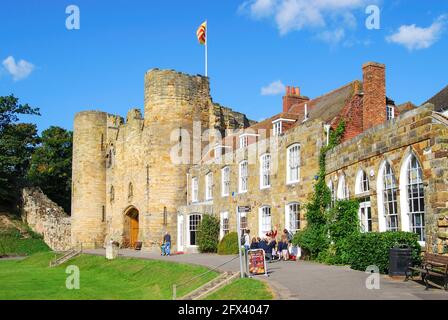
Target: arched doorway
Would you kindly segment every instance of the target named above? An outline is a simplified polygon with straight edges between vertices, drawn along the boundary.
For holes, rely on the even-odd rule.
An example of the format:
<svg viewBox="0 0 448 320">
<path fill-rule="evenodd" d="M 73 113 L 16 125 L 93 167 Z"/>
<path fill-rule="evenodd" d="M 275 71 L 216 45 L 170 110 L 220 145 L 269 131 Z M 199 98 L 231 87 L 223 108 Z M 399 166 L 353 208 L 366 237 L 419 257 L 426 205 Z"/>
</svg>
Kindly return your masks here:
<svg viewBox="0 0 448 320">
<path fill-rule="evenodd" d="M 125 220 L 123 246 L 126 247 L 134 248 L 136 243 L 139 239 L 139 211 L 134 207 L 129 207 L 125 212 Z"/>
</svg>

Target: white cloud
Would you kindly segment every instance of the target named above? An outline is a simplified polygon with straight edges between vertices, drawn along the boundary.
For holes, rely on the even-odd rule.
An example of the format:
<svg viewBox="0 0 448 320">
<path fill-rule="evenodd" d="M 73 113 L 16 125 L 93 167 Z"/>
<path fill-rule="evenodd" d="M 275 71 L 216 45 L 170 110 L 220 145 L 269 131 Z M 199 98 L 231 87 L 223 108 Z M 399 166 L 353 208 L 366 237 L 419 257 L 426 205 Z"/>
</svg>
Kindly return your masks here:
<svg viewBox="0 0 448 320">
<path fill-rule="evenodd" d="M 335 45 L 341 42 L 345 37 L 345 30 L 341 28 L 333 31 L 327 31 L 329 30 L 324 31 L 316 36 L 322 41 L 332 45 Z"/>
<path fill-rule="evenodd" d="M 397 32 L 385 38 L 389 42 L 390 42 L 405 46 L 409 51 L 421 49 L 426 49 L 430 47 L 439 40 L 443 32 L 446 25 L 447 16 L 440 16 L 432 25 L 426 28 L 422 27 L 419 27 L 414 24 L 410 25 L 403 25 L 399 28 Z"/>
<path fill-rule="evenodd" d="M 270 95 L 278 95 L 284 93 L 286 88 L 284 84 L 279 80 L 277 80 L 266 86 L 261 88 L 261 95 L 265 96 Z"/>
<path fill-rule="evenodd" d="M 327 28 L 328 30 L 346 28 L 356 28 L 356 20 L 352 12 L 353 10 L 360 9 L 378 0 L 247 0 L 239 7 L 239 12 L 248 14 L 253 18 L 257 19 L 264 18 L 270 18 L 274 20 L 281 35 L 284 35 L 292 31 L 299 30 L 306 28 Z M 338 25 L 333 29 L 332 24 Z"/>
<path fill-rule="evenodd" d="M 7 72 L 12 76 L 14 81 L 17 81 L 22 80 L 26 78 L 31 74 L 35 67 L 33 64 L 24 60 L 20 60 L 17 64 L 13 56 L 10 56 L 5 59 L 2 63 Z"/>
</svg>

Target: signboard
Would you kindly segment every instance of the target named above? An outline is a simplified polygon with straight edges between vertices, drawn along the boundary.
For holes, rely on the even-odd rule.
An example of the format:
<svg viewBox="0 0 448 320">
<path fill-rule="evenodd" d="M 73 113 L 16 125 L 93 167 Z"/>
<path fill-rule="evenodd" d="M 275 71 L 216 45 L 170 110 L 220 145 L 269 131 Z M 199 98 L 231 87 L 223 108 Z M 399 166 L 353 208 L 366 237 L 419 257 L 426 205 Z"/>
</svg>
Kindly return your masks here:
<svg viewBox="0 0 448 320">
<path fill-rule="evenodd" d="M 265 253 L 263 249 L 256 249 L 252 250 L 248 250 L 248 254 L 249 272 L 250 275 L 267 275 L 267 268 L 266 264 Z"/>
</svg>

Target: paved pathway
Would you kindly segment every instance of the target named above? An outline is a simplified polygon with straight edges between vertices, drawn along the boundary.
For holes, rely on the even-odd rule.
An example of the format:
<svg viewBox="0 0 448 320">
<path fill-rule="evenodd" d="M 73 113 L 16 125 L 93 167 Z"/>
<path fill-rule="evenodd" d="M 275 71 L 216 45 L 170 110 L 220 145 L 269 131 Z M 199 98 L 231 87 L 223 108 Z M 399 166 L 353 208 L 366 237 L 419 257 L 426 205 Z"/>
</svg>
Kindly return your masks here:
<svg viewBox="0 0 448 320">
<path fill-rule="evenodd" d="M 406 300 L 439 299 L 448 300 L 448 292 L 435 288 L 426 291 L 421 283 L 412 281 L 406 282 L 391 279 L 387 276 L 381 276 L 380 290 L 368 290 L 365 285 L 368 274 L 352 270 L 348 267 L 331 266 L 305 261 L 296 262 L 277 262 L 268 264 L 269 277 L 265 279 L 276 294 L 278 299 L 296 299 L 313 300 L 317 299 L 356 300 Z M 213 268 L 226 262 L 233 257 L 208 254 L 191 254 L 163 257 L 156 253 L 130 250 L 120 250 L 120 256 L 169 261 L 202 265 Z M 220 271 L 239 271 L 239 259 L 235 260 L 219 268 Z M 101 255 L 105 255 L 105 250 L 100 249 L 96 250 L 86 250 L 85 253 Z"/>
</svg>

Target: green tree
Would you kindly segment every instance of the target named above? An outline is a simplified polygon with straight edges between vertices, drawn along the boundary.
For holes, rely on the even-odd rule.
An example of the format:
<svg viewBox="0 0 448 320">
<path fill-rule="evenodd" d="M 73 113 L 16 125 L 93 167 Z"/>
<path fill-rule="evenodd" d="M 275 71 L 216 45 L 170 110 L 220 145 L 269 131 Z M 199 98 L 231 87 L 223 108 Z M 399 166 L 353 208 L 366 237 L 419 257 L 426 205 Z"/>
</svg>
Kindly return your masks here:
<svg viewBox="0 0 448 320">
<path fill-rule="evenodd" d="M 26 173 L 29 167 L 31 155 L 35 147 L 39 143 L 39 138 L 37 134 L 37 127 L 33 124 L 10 124 L 4 127 L 0 133 L 0 201 L 7 204 L 15 204 L 20 198 L 20 189 L 26 185 Z"/>
<path fill-rule="evenodd" d="M 73 137 L 72 132 L 56 126 L 53 126 L 42 132 L 41 143 L 34 151 L 31 160 L 31 164 L 28 173 L 29 182 L 34 186 L 39 186 L 47 196 L 61 206 L 66 212 L 70 212 L 71 196 L 71 181 L 72 159 L 72 141 Z"/>
<path fill-rule="evenodd" d="M 19 115 L 40 115 L 38 108 L 34 108 L 26 104 L 19 104 L 19 99 L 13 96 L 15 95 L 8 96 L 0 96 L 0 135 L 4 128 L 10 125 L 19 121 Z"/>
<path fill-rule="evenodd" d="M 0 202 L 9 205 L 16 203 L 20 198 L 20 188 L 26 184 L 26 176 L 32 152 L 39 141 L 36 125 L 32 124 L 21 123 L 17 124 L 20 115 L 40 115 L 38 108 L 34 108 L 26 104 L 19 104 L 19 99 L 11 95 L 9 96 L 0 96 Z"/>
</svg>

